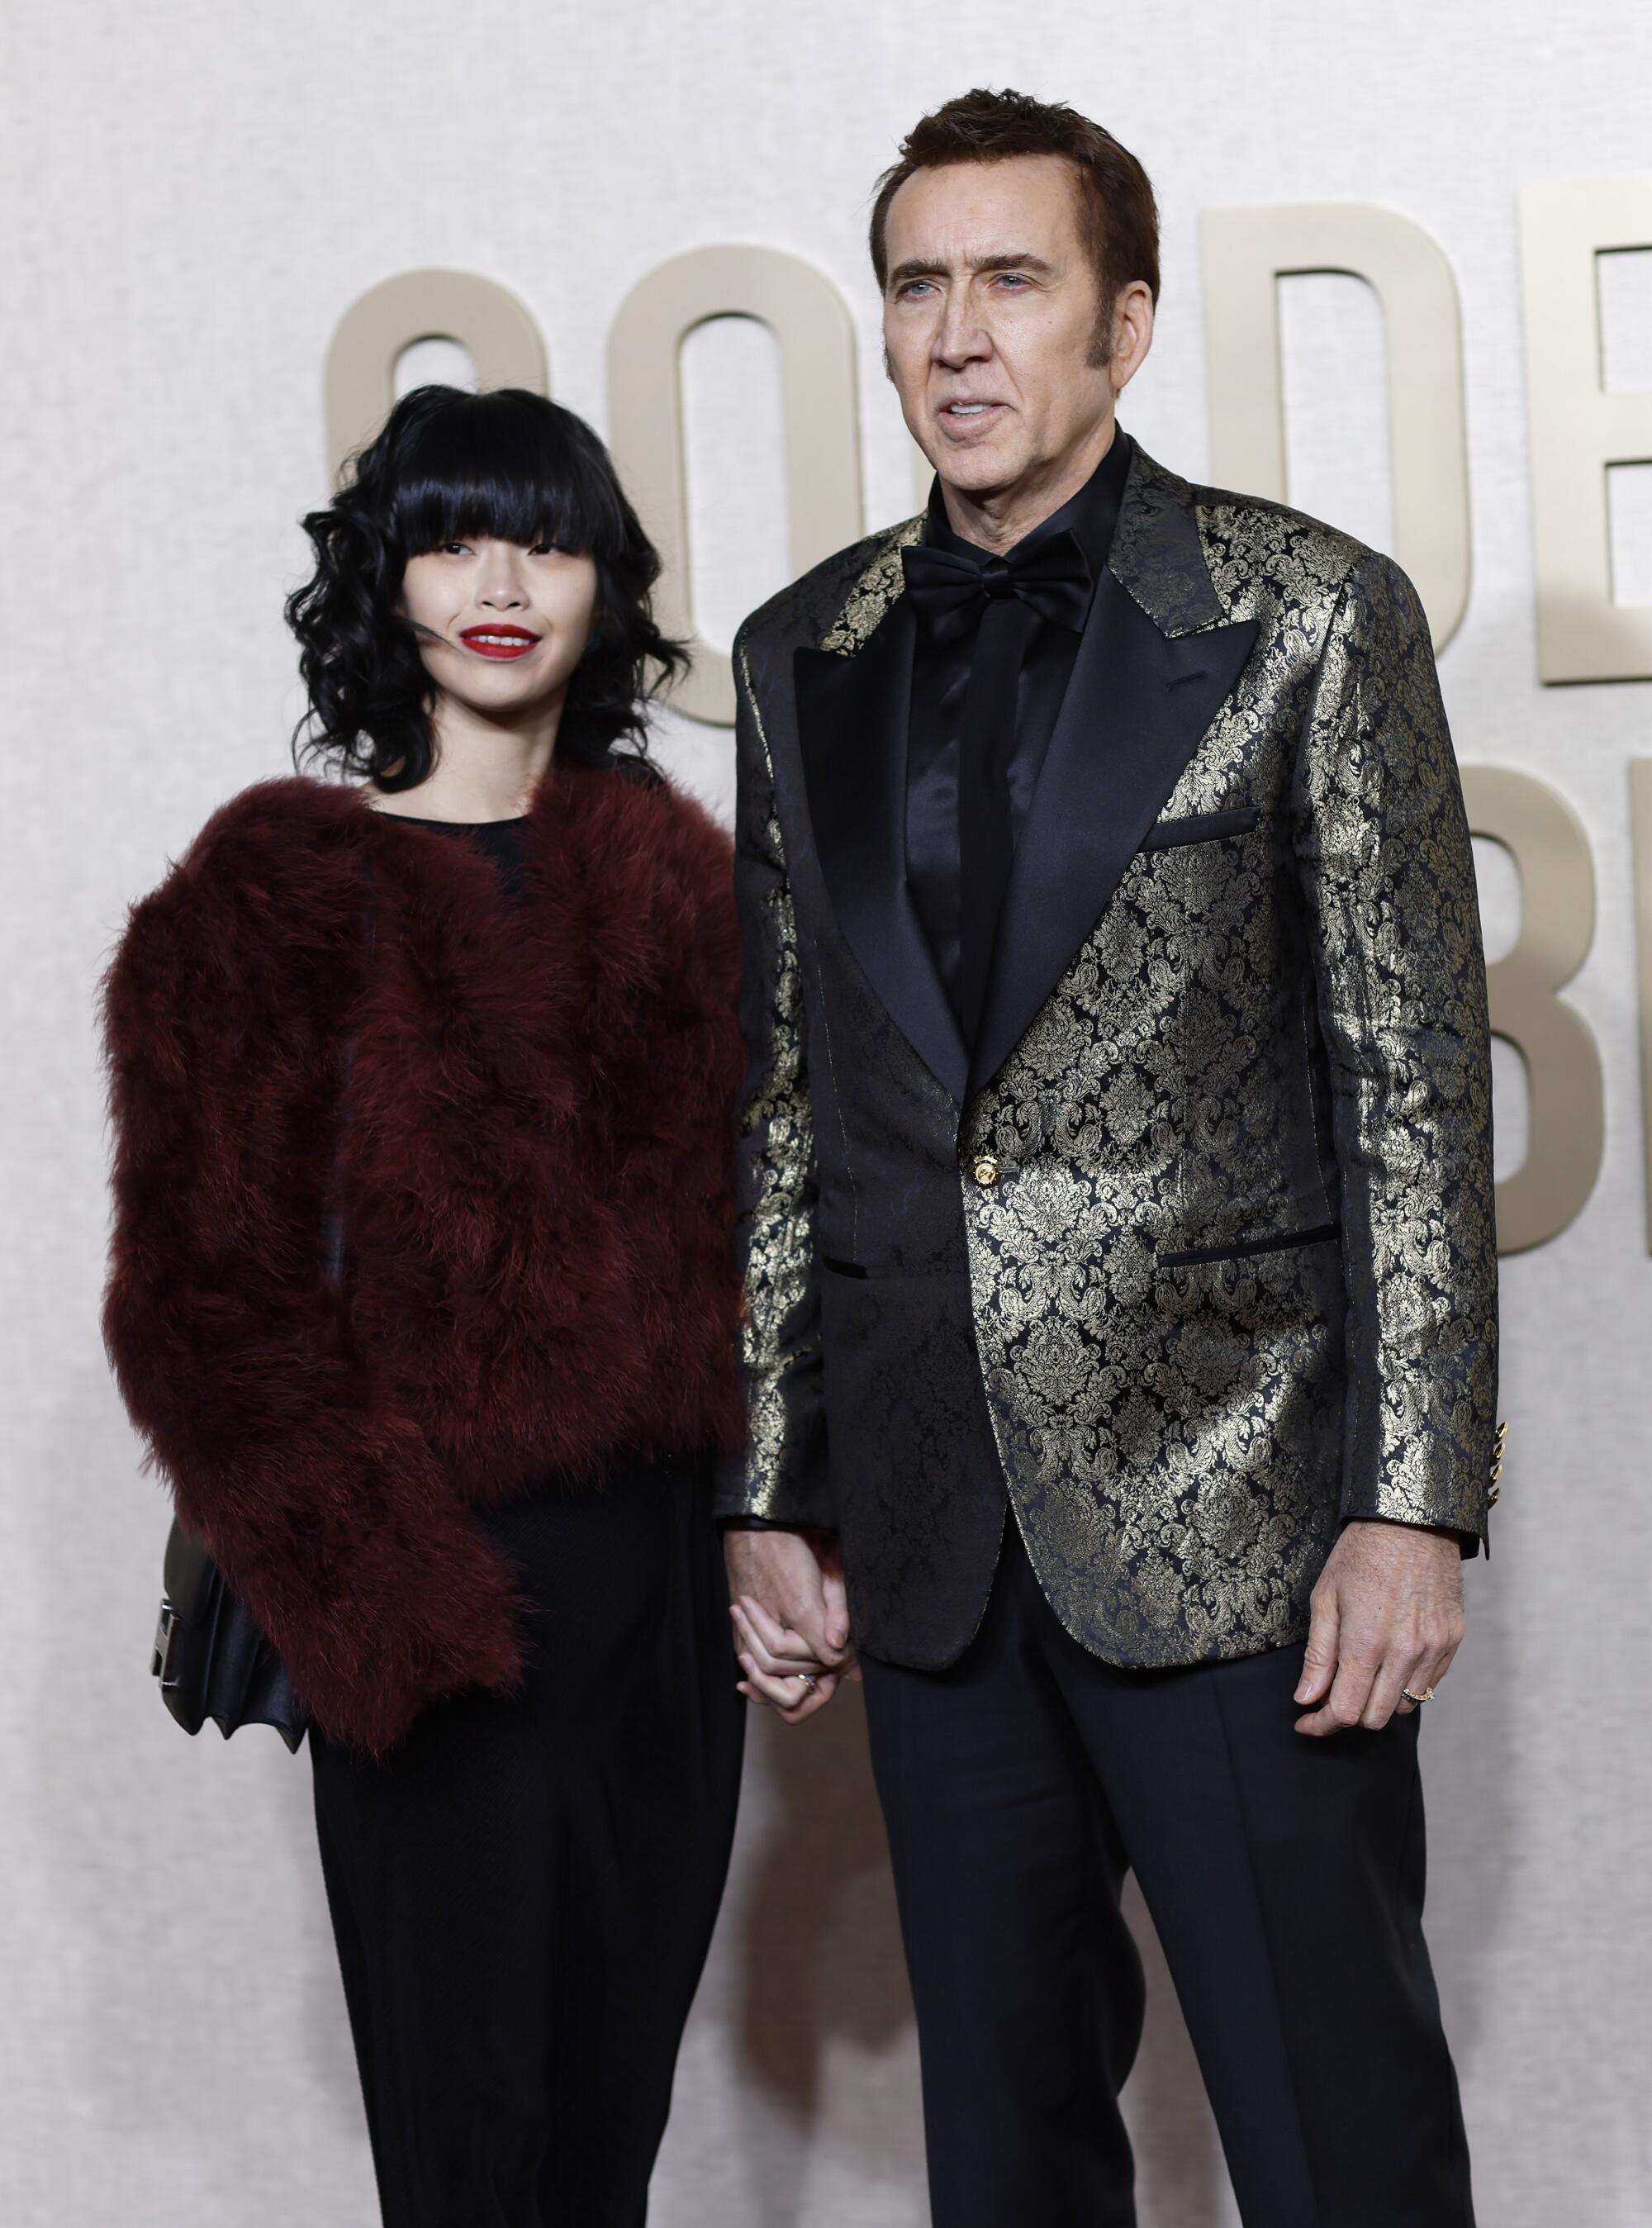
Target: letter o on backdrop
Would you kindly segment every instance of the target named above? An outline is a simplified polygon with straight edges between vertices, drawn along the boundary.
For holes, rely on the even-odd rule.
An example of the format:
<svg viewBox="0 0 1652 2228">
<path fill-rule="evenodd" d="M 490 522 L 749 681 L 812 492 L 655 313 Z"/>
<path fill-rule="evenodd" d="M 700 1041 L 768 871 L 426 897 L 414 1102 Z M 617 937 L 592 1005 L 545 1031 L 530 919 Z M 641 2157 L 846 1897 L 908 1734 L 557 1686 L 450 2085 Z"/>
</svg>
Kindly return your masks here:
<svg viewBox="0 0 1652 2228">
<path fill-rule="evenodd" d="M 394 368 L 404 349 L 416 341 L 437 337 L 460 342 L 472 355 L 478 388 L 511 386 L 548 394 L 548 372 L 545 344 L 536 322 L 518 298 L 496 282 L 470 272 L 434 268 L 405 272 L 371 288 L 348 310 L 334 334 L 327 358 L 324 392 L 330 487 L 335 485 L 348 458 L 378 431 L 394 400 Z"/>
<path fill-rule="evenodd" d="M 860 536 L 862 530 L 854 328 L 843 296 L 826 274 L 795 255 L 759 246 L 726 245 L 688 252 L 650 269 L 623 302 L 611 329 L 608 355 L 610 435 L 617 467 L 663 560 L 656 607 L 665 632 L 690 641 L 695 667 L 673 695 L 676 707 L 689 716 L 717 725 L 733 724 L 734 687 L 731 659 L 701 639 L 694 623 L 680 368 L 682 342 L 697 325 L 719 316 L 746 315 L 765 323 L 776 336 L 780 356 L 790 561 L 794 576 Z"/>
</svg>

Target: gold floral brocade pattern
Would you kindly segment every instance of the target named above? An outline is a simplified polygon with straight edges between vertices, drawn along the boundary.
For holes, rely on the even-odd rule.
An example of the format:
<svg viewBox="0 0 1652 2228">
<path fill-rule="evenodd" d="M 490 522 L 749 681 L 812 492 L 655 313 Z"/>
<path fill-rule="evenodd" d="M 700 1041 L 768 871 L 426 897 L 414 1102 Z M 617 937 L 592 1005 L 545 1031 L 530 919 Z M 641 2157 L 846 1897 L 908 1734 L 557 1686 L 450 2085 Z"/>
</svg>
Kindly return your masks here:
<svg viewBox="0 0 1652 2228">
<path fill-rule="evenodd" d="M 813 1277 L 814 1120 L 804 1057 L 804 1010 L 795 911 L 772 797 L 772 771 L 760 711 L 744 657 L 738 663 L 737 743 L 753 768 L 745 792 L 752 806 L 741 832 L 745 870 L 740 879 L 745 950 L 745 1000 L 762 1003 L 761 1026 L 745 1016 L 747 1043 L 758 1048 L 748 1075 L 740 1124 L 746 1304 L 740 1352 L 750 1431 L 741 1511 L 763 1519 L 829 1523 L 821 1415 L 819 1307 Z"/>
<path fill-rule="evenodd" d="M 892 602 L 905 588 L 901 550 L 922 541 L 927 515 L 920 513 L 889 529 L 877 538 L 877 554 L 855 582 L 854 589 L 820 643 L 822 650 L 839 655 L 854 655 L 877 628 Z"/>
<path fill-rule="evenodd" d="M 801 1521 L 833 1521 L 825 1460 L 816 1222 L 854 1198 L 869 1282 L 833 1296 L 839 1317 L 906 1322 L 910 1353 L 934 1352 L 960 1275 L 957 1341 L 969 1321 L 1008 1495 L 1047 1594 L 1074 1636 L 1115 1663 L 1160 1666 L 1243 1655 L 1302 1637 L 1310 1590 L 1342 1521 L 1369 1515 L 1484 1534 L 1496 1387 L 1496 1278 L 1484 974 L 1470 844 L 1425 620 L 1408 582 L 1387 560 L 1284 508 L 1187 485 L 1137 453 L 1109 569 L 1167 639 L 1255 622 L 1250 661 L 1162 802 L 1156 837 L 1130 859 L 1065 971 L 996 1076 L 923 1136 L 957 1213 L 929 1257 L 879 1258 L 883 1169 L 863 1065 L 865 979 L 846 955 L 813 861 L 786 722 L 761 717 L 789 685 L 793 645 L 855 656 L 904 589 L 900 553 L 925 527 L 910 519 L 807 579 L 750 624 L 755 661 L 739 652 L 742 896 L 752 1066 L 745 1124 L 751 1447 L 743 1486 L 719 1505 Z M 938 1444 L 963 1396 L 942 1369 L 935 1385 L 892 1381 L 875 1399 L 934 1409 L 925 1426 L 834 1409 L 835 1461 L 859 1495 L 844 1544 L 857 1612 L 893 1630 L 909 1573 L 944 1559 L 916 1521 L 944 1528 L 950 1503 Z M 834 1053 L 839 1077 L 808 1076 L 804 1040 Z M 883 1086 L 916 1103 L 925 1072 L 914 1069 Z M 912 1477 L 881 1475 L 894 1449 L 911 1449 Z"/>
<path fill-rule="evenodd" d="M 1480 931 L 1468 832 L 1422 612 L 1393 566 L 1289 513 L 1248 503 L 1201 511 L 1202 544 L 1226 619 L 1260 619 L 1258 652 L 1162 810 L 1166 822 L 1253 806 L 1258 823 L 1240 836 L 1139 853 L 1068 973 L 994 1082 L 967 1108 L 961 1157 L 995 1156 L 1001 1175 L 989 1192 L 963 1181 L 978 1348 L 1011 1496 L 1044 1586 L 1074 1636 L 1117 1662 L 1196 1661 L 1300 1638 L 1309 1591 L 1343 1519 L 1369 1515 L 1483 1532 L 1485 1458 L 1495 1398 L 1495 1287 L 1488 1047 Z M 1227 1255 L 1166 1267 L 1181 1252 Z"/>
</svg>

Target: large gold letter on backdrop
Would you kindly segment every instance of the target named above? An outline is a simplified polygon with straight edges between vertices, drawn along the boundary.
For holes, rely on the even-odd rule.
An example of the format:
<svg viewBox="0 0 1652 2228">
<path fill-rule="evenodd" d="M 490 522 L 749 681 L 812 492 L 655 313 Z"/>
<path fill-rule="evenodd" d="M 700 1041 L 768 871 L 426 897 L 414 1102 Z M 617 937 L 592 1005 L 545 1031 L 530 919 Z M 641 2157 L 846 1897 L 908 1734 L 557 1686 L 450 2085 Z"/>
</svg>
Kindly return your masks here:
<svg viewBox="0 0 1652 2228">
<path fill-rule="evenodd" d="M 400 274 L 372 288 L 355 303 L 342 319 L 330 347 L 325 374 L 325 404 L 330 480 L 333 484 L 347 457 L 377 432 L 394 400 L 394 365 L 404 349 L 416 341 L 438 337 L 462 343 L 472 356 L 479 387 L 516 386 L 542 394 L 548 392 L 546 350 L 538 326 L 521 300 L 501 285 L 471 272 L 425 268 Z"/>
<path fill-rule="evenodd" d="M 1649 1251 L 1652 1251 L 1652 759 L 1633 759 L 1630 765 L 1642 1093 L 1642 1130 Z"/>
<path fill-rule="evenodd" d="M 1607 467 L 1652 460 L 1652 393 L 1610 393 L 1604 387 L 1597 258 L 1603 253 L 1652 246 L 1652 177 L 1622 180 L 1547 182 L 1522 191 L 1521 210 L 1540 675 L 1546 683 L 1652 677 L 1652 607 L 1627 607 L 1613 602 L 1607 491 Z"/>
<path fill-rule="evenodd" d="M 1585 1021 L 1555 995 L 1580 969 L 1592 940 L 1595 906 L 1593 866 L 1585 832 L 1567 803 L 1553 788 L 1523 771 L 1474 765 L 1462 769 L 1465 802 L 1473 834 L 1506 848 L 1514 859 L 1521 889 L 1521 928 L 1513 949 L 1487 969 L 1492 1029 L 1521 1052 L 1527 1072 L 1530 1111 L 1528 1150 L 1521 1168 L 1496 1188 L 1499 1252 L 1510 1254 L 1543 1243 L 1562 1232 L 1581 1211 L 1598 1175 L 1604 1149 L 1604 1092 L 1599 1049 Z"/>
<path fill-rule="evenodd" d="M 1443 649 L 1464 615 L 1470 586 L 1470 538 L 1459 307 L 1452 269 L 1437 243 L 1410 220 L 1374 205 L 1330 202 L 1207 211 L 1202 227 L 1208 402 L 1213 481 L 1281 502 L 1289 499 L 1277 281 L 1282 277 L 1327 272 L 1353 274 L 1369 282 L 1382 302 L 1386 336 L 1396 558 L 1412 577 L 1429 618 L 1435 649 Z"/>
<path fill-rule="evenodd" d="M 674 695 L 676 707 L 697 719 L 727 726 L 735 717 L 731 658 L 700 640 L 694 624 L 680 374 L 682 341 L 695 326 L 729 313 L 755 317 L 773 330 L 780 353 L 791 567 L 797 574 L 861 535 L 861 514 L 854 329 L 844 298 L 826 274 L 794 255 L 763 246 L 730 245 L 690 251 L 650 270 L 621 304 L 608 345 L 610 428 L 616 464 L 665 562 L 657 605 L 665 631 L 692 639 L 695 669 Z"/>
</svg>

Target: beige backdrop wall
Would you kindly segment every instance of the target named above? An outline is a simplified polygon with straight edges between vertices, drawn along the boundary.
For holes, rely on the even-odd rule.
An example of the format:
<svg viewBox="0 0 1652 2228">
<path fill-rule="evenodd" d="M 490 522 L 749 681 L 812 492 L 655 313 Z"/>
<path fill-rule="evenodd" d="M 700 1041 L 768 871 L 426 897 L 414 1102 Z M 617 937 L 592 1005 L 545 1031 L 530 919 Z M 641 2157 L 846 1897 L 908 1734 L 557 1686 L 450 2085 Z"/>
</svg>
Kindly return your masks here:
<svg viewBox="0 0 1652 2228">
<path fill-rule="evenodd" d="M 1648 1633 L 1648 1292 L 1626 765 L 1652 750 L 1647 682 L 1544 688 L 1538 677 L 1516 193 L 1528 183 L 1651 170 L 1652 20 L 1618 0 L 1400 0 L 1329 9 L 1302 0 L 907 4 L 452 5 L 452 0 L 10 1 L 4 21 L 0 353 L 6 921 L 4 1574 L 0 2214 L 20 2228 L 159 2228 L 176 2222 L 367 2228 L 369 2168 L 311 1838 L 307 1770 L 265 1736 L 185 1742 L 144 1677 L 163 1520 L 105 1373 L 94 1327 L 105 1216 L 92 988 L 124 911 L 227 792 L 280 769 L 297 702 L 278 605 L 303 563 L 295 517 L 323 492 L 323 361 L 338 318 L 370 285 L 415 266 L 474 269 L 513 289 L 545 330 L 556 395 L 605 424 L 605 340 L 628 290 L 662 258 L 714 241 L 765 243 L 805 258 L 854 305 L 867 520 L 910 509 L 910 453 L 882 381 L 861 236 L 869 183 L 920 108 L 976 80 L 1066 97 L 1117 128 L 1146 158 L 1164 202 L 1168 281 L 1159 342 L 1126 420 L 1163 459 L 1197 476 L 1208 458 L 1198 221 L 1213 206 L 1356 199 L 1414 218 L 1444 247 L 1463 298 L 1473 552 L 1472 597 L 1442 669 L 1461 756 L 1540 775 L 1581 816 L 1599 879 L 1594 944 L 1570 993 L 1604 1060 L 1606 1155 L 1593 1195 L 1562 1236 L 1504 1264 L 1508 1467 L 1494 1559 L 1470 1570 L 1471 1640 L 1427 1724 L 1434 1940 L 1489 2228 L 1642 2228 L 1652 2214 Z M 736 1874 L 682 2066 L 655 2216 L 664 2228 L 891 2228 L 923 2220 L 912 2033 L 855 1700 L 797 1736 L 755 1726 Z M 697 334 L 684 362 L 699 618 L 714 642 L 787 570 L 773 350 L 749 323 Z M 1292 494 L 1378 540 L 1390 535 L 1378 321 L 1367 289 L 1331 278 L 1285 290 Z M 1173 2005 L 1161 1985 L 1132 2093 L 1148 2228 L 1218 2228 L 1234 2216 Z M 675 719 L 662 745 L 686 780 L 727 809 L 727 732 Z M 1526 1117 L 1517 1060 L 1500 1066 L 1501 1166 L 1519 1164 Z M 1518 891 L 1495 860 L 1486 874 L 1489 941 L 1513 937 Z M 1652 359 L 1652 289 L 1628 345 Z"/>
</svg>

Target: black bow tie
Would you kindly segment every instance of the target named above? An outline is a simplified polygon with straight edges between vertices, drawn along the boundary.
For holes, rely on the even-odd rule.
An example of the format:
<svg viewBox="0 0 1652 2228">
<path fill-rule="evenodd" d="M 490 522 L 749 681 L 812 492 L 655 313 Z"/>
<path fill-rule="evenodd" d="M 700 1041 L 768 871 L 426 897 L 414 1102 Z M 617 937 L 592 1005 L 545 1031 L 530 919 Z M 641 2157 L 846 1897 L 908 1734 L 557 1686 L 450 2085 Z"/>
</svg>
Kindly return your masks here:
<svg viewBox="0 0 1652 2228">
<path fill-rule="evenodd" d="M 911 546 L 901 552 L 906 583 L 918 621 L 926 637 L 938 646 L 961 639 L 977 623 L 989 601 L 1016 598 L 1044 618 L 1077 633 L 1084 631 L 1093 582 L 1084 553 L 1071 531 L 1063 530 L 1034 548 L 1017 550 L 1006 558 L 972 549 L 957 550 L 930 545 Z"/>
</svg>

